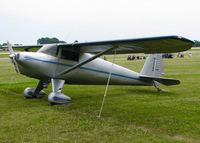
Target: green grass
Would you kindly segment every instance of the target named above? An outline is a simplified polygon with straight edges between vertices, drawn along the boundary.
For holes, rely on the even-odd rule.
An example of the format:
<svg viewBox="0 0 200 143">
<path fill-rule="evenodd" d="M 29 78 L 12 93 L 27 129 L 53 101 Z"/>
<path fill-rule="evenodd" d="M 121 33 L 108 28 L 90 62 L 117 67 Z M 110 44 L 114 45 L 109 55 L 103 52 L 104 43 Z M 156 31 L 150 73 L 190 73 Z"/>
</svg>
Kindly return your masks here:
<svg viewBox="0 0 200 143">
<path fill-rule="evenodd" d="M 9 58 L 9 57 L 8 53 L 2 52 L 0 52 L 0 58 Z"/>
<path fill-rule="evenodd" d="M 63 92 L 72 97 L 72 101 L 69 105 L 54 106 L 50 106 L 47 101 L 47 97 L 40 99 L 34 99 L 28 100 L 23 98 L 22 93 L 26 87 L 35 87 L 38 81 L 23 76 L 15 74 L 14 68 L 10 61 L 0 60 L 0 111 L 0 142 L 10 143 L 25 142 L 84 142 L 147 142 L 157 143 L 164 142 L 170 143 L 179 142 L 200 142 L 200 97 L 199 93 L 200 89 L 200 50 L 190 50 L 193 54 L 193 58 L 186 57 L 183 59 L 176 58 L 172 59 L 165 59 L 165 71 L 166 77 L 178 78 L 182 81 L 181 85 L 168 87 L 161 86 L 168 91 L 159 94 L 153 87 L 116 86 L 110 86 L 101 118 L 97 118 L 102 100 L 105 86 L 65 85 Z M 140 71 L 144 62 L 143 60 L 139 61 L 126 61 L 126 55 L 117 55 L 116 63 L 136 71 Z M 51 86 L 45 90 L 47 93 L 51 92 Z M 112 60 L 112 56 L 107 56 L 108 60 Z"/>
</svg>

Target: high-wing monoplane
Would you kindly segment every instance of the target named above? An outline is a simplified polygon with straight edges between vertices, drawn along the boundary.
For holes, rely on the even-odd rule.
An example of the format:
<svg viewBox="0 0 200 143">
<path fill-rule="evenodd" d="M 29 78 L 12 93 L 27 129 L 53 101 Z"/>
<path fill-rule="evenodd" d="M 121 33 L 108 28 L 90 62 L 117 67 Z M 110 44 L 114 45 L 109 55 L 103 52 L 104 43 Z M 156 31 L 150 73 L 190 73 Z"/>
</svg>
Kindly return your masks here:
<svg viewBox="0 0 200 143">
<path fill-rule="evenodd" d="M 163 37 L 144 38 L 136 39 L 130 39 L 105 41 L 78 43 L 50 44 L 26 46 L 13 46 L 8 43 L 8 48 L 10 53 L 10 57 L 15 66 L 16 72 L 40 80 L 36 88 L 31 88 L 29 87 L 24 90 L 24 96 L 27 98 L 39 98 L 47 95 L 42 91 L 50 82 L 52 85 L 52 92 L 48 96 L 48 101 L 52 104 L 62 104 L 67 103 L 72 99 L 68 96 L 63 94 L 62 90 L 64 83 L 71 84 L 79 84 L 102 85 L 106 84 L 108 80 L 110 85 L 131 85 L 150 86 L 154 86 L 158 89 L 158 84 L 171 85 L 181 84 L 179 80 L 173 79 L 163 78 L 163 68 L 162 53 L 181 52 L 190 49 L 193 45 L 193 41 L 187 39 L 179 36 L 167 36 Z M 127 54 L 130 53 L 142 53 L 149 54 L 140 73 L 128 69 L 104 60 L 98 57 L 107 54 Z M 17 48 L 19 47 L 25 48 L 25 52 L 14 52 L 13 48 Z M 29 52 L 29 48 L 39 48 L 38 52 Z"/>
</svg>

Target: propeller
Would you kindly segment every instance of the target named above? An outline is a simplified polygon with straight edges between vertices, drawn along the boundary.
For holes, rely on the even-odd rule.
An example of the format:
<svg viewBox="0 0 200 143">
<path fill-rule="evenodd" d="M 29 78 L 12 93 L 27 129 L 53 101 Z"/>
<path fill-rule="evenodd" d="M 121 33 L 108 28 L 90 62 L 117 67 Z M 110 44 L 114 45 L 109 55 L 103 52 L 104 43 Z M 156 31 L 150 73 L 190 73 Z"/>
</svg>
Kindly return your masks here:
<svg viewBox="0 0 200 143">
<path fill-rule="evenodd" d="M 19 73 L 20 73 L 19 67 L 17 62 L 16 59 L 18 56 L 19 58 L 19 53 L 15 53 L 13 49 L 11 44 L 8 42 L 7 43 L 8 48 L 10 55 L 9 56 L 11 60 L 15 67 L 16 72 Z"/>
<path fill-rule="evenodd" d="M 19 54 L 14 52 L 14 51 L 11 44 L 8 42 L 7 43 L 8 50 L 9 52 L 9 56 L 13 64 L 14 64 L 16 73 L 20 73 L 20 72 L 17 61 L 16 60 L 17 57 L 19 57 Z M 14 74 L 11 78 L 8 86 L 6 92 L 8 95 L 8 89 L 9 91 L 12 82 L 15 81 L 16 77 L 16 74 Z"/>
</svg>

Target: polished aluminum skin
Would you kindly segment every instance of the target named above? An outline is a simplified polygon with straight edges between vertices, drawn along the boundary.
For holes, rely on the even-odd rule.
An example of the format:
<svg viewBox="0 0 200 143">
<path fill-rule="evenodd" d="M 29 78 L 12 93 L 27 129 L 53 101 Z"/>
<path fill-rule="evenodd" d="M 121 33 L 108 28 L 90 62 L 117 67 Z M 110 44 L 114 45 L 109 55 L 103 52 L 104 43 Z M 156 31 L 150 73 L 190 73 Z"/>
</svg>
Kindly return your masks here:
<svg viewBox="0 0 200 143">
<path fill-rule="evenodd" d="M 57 73 L 59 73 L 67 68 L 69 68 L 78 63 L 78 62 L 61 59 L 59 57 L 53 56 L 39 51 L 37 52 L 20 52 L 18 57 L 17 60 L 20 72 L 20 73 L 30 77 L 36 78 L 40 80 L 49 80 L 52 78 L 64 79 L 68 84 L 92 84 L 101 85 L 101 84 L 105 85 L 107 81 L 110 71 L 112 74 L 110 84 L 115 85 L 149 85 L 149 83 L 144 82 L 139 79 L 139 73 L 130 70 L 121 66 L 115 64 L 114 63 L 112 67 L 112 63 L 104 60 L 100 58 L 98 58 L 71 72 L 57 77 Z M 79 62 L 90 58 L 94 55 L 86 53 L 85 53 L 81 53 L 79 58 Z"/>
</svg>

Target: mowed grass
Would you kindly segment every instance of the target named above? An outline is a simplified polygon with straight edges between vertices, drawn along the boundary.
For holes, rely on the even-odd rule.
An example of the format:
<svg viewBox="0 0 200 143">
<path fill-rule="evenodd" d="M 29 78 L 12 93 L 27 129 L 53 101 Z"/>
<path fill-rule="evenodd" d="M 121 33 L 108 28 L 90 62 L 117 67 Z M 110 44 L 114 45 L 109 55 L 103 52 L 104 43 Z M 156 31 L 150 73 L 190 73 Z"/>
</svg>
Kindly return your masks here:
<svg viewBox="0 0 200 143">
<path fill-rule="evenodd" d="M 0 60 L 0 111 L 0 142 L 10 143 L 23 142 L 100 142 L 143 142 L 145 143 L 150 142 L 154 143 L 167 142 L 200 142 L 200 54 L 200 49 L 195 49 L 187 52 L 192 52 L 193 58 L 186 57 L 182 59 L 178 58 L 170 59 L 165 59 L 165 71 L 166 77 L 176 78 L 181 80 L 181 84 L 177 86 L 165 87 L 167 86 L 160 86 L 167 91 L 159 94 L 154 87 L 116 86 L 110 86 L 108 92 L 102 114 L 101 118 L 97 118 L 103 97 L 105 86 L 65 85 L 62 92 L 72 97 L 71 103 L 67 105 L 62 105 L 50 106 L 46 97 L 42 99 L 32 99 L 28 100 L 23 98 L 23 90 L 27 87 L 35 87 L 38 81 L 16 74 L 13 66 L 9 60 Z M 128 68 L 139 72 L 143 65 L 144 61 L 126 61 L 127 55 L 118 55 L 115 62 Z M 51 86 L 44 90 L 49 94 L 51 91 Z M 113 56 L 106 56 L 111 62 Z"/>
<path fill-rule="evenodd" d="M 9 58 L 9 56 L 7 52 L 0 52 L 0 58 Z"/>
</svg>

